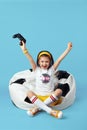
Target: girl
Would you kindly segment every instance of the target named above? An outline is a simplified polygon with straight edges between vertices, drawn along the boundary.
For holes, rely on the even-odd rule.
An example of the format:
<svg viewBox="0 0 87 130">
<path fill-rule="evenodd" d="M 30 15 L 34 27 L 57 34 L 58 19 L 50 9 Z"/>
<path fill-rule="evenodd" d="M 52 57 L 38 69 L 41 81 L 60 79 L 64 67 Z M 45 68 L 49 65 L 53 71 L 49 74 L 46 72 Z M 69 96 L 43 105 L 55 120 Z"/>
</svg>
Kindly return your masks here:
<svg viewBox="0 0 87 130">
<path fill-rule="evenodd" d="M 55 64 L 51 53 L 47 51 L 43 51 L 39 52 L 38 56 L 37 57 L 37 65 L 27 49 L 26 48 L 26 44 L 22 41 L 21 40 L 22 44 L 23 45 L 20 45 L 21 48 L 24 54 L 25 54 L 29 61 L 32 67 L 32 69 L 35 73 L 36 84 L 35 87 L 35 91 L 29 91 L 27 94 L 28 97 L 33 104 L 35 104 L 35 107 L 28 111 L 27 112 L 28 115 L 32 116 L 34 115 L 41 110 L 43 110 L 47 112 L 49 114 L 57 118 L 62 118 L 63 114 L 62 111 L 57 110 L 53 110 L 49 105 L 53 102 L 57 100 L 58 100 L 58 98 L 62 95 L 63 91 L 61 88 L 59 88 L 54 91 L 54 86 L 55 88 L 54 81 L 54 74 L 56 70 L 60 63 L 70 51 L 72 48 L 72 44 L 73 43 L 69 42 L 67 47 L 65 51 L 62 54 L 56 61 Z"/>
</svg>

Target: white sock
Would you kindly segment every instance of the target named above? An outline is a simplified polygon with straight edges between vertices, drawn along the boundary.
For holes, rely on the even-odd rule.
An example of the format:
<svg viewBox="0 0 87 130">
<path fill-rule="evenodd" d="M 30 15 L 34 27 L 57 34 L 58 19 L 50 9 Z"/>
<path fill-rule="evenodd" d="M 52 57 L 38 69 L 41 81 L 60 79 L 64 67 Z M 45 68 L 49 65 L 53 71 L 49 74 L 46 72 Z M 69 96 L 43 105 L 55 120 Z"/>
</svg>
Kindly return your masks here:
<svg viewBox="0 0 87 130">
<path fill-rule="evenodd" d="M 52 110 L 50 107 L 49 107 L 43 102 L 35 96 L 34 95 L 31 99 L 30 97 L 31 102 L 37 106 L 38 107 L 50 114 Z"/>
<path fill-rule="evenodd" d="M 56 101 L 57 99 L 58 101 L 58 97 L 53 94 L 47 98 L 44 102 L 46 105 L 52 104 L 51 103 Z"/>
<path fill-rule="evenodd" d="M 53 94 L 49 96 L 44 102 L 45 105 L 49 106 L 51 103 L 56 101 L 57 99 L 58 101 L 58 97 Z M 41 110 L 41 108 L 38 108 L 38 110 Z"/>
</svg>

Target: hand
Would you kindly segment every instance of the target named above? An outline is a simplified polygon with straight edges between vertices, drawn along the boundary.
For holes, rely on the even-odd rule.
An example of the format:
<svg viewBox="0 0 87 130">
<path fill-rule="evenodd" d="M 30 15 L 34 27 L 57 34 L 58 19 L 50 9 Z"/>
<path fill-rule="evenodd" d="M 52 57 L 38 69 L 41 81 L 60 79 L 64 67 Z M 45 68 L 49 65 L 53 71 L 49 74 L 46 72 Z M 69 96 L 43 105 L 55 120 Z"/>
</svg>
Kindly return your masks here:
<svg viewBox="0 0 87 130">
<path fill-rule="evenodd" d="M 22 51 L 26 50 L 26 44 L 22 41 L 21 40 L 21 45 L 20 46 L 22 50 Z"/>
<path fill-rule="evenodd" d="M 72 42 L 69 42 L 68 44 L 68 48 L 69 50 L 72 49 Z"/>
</svg>

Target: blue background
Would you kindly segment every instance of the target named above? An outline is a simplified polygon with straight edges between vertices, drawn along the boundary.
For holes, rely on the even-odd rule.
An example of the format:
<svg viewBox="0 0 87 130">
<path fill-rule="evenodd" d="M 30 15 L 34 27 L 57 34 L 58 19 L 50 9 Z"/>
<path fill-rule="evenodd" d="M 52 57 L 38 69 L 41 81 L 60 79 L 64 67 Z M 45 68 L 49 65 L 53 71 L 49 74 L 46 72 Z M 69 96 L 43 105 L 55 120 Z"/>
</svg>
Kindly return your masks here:
<svg viewBox="0 0 87 130">
<path fill-rule="evenodd" d="M 87 57 L 86 59 L 87 51 L 87 0 L 5 0 L 0 0 L 0 129 L 3 130 L 47 130 L 47 129 L 52 130 L 86 130 L 87 128 L 86 117 L 87 119 L 87 103 L 86 99 L 87 83 L 86 75 L 87 67 Z M 31 68 L 28 61 L 20 49 L 18 39 L 13 40 L 12 35 L 19 32 L 27 39 L 27 47 L 30 52 L 36 61 L 36 57 L 39 51 L 45 49 L 50 51 L 53 55 L 55 61 L 59 56 L 66 48 L 69 41 L 73 42 L 73 49 L 65 59 L 60 63 L 59 69 L 66 70 L 73 74 L 75 78 L 76 82 L 76 88 L 77 90 L 75 103 L 70 107 L 64 110 L 63 109 L 64 118 L 60 120 L 54 118 L 43 112 L 39 114 L 32 118 L 26 115 L 26 111 L 16 108 L 12 103 L 9 94 L 8 86 L 10 78 L 17 72 Z"/>
</svg>

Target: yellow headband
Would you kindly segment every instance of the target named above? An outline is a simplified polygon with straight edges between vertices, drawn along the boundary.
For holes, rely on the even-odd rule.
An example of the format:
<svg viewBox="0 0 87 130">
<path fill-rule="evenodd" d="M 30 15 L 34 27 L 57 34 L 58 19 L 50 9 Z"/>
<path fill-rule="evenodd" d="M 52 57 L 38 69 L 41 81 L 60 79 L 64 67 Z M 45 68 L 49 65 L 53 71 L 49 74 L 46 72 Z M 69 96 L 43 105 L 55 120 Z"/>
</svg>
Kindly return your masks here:
<svg viewBox="0 0 87 130">
<path fill-rule="evenodd" d="M 39 58 L 43 55 L 45 54 L 46 55 L 50 57 L 51 60 L 51 56 L 49 52 L 41 52 L 38 57 Z"/>
</svg>

